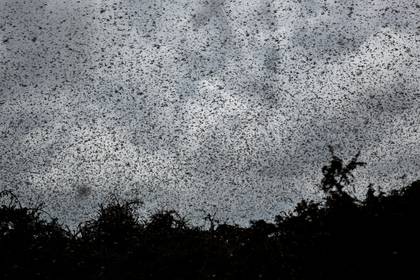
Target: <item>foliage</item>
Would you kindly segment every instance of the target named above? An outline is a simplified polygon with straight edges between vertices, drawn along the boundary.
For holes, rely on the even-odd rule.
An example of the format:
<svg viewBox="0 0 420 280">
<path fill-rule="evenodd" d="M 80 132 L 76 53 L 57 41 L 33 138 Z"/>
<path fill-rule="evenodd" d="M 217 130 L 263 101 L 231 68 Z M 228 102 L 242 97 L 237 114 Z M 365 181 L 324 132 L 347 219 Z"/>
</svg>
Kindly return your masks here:
<svg viewBox="0 0 420 280">
<path fill-rule="evenodd" d="M 322 168 L 323 176 L 324 176 L 321 182 L 321 187 L 324 192 L 328 194 L 332 194 L 331 193 L 340 195 L 344 194 L 344 188 L 349 185 L 353 180 L 355 176 L 351 173 L 359 166 L 365 166 L 367 163 L 358 161 L 360 155 L 360 151 L 345 165 L 342 159 L 335 155 L 332 147 L 329 145 L 330 152 L 332 156 L 332 159 L 329 165 L 327 165 Z"/>
<path fill-rule="evenodd" d="M 0 192 L 0 197 L 7 202 L 0 209 L 0 279 L 292 279 L 387 279 L 391 278 L 408 279 L 417 271 L 412 259 L 419 251 L 420 180 L 404 188 L 386 194 L 369 186 L 365 200 L 360 201 L 347 193 L 346 189 L 352 181 L 352 171 L 366 163 L 358 162 L 359 153 L 346 164 L 332 153 L 332 161 L 323 170 L 322 190 L 327 194 L 326 203 L 302 200 L 291 213 L 277 216 L 274 223 L 261 220 L 251 222 L 249 228 L 222 223 L 212 215 L 206 215 L 205 220 L 211 223 L 209 229 L 191 225 L 175 211 L 159 211 L 146 220 L 139 220 L 135 213 L 136 209 L 142 205 L 137 201 L 121 201 L 113 198 L 105 205 L 100 205 L 97 218 L 81 224 L 76 232 L 71 232 L 58 224 L 56 220 L 46 221 L 41 219 L 42 206 L 27 208 L 19 204 L 19 199 L 10 191 Z"/>
</svg>

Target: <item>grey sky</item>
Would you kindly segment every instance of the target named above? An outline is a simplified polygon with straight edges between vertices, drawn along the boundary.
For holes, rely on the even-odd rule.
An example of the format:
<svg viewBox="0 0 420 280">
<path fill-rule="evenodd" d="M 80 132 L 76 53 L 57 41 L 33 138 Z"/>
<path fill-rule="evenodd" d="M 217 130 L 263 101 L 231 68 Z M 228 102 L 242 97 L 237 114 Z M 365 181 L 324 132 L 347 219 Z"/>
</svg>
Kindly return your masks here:
<svg viewBox="0 0 420 280">
<path fill-rule="evenodd" d="M 270 218 L 302 198 L 317 195 L 314 185 L 320 178 L 320 168 L 328 159 L 327 145 L 332 144 L 343 157 L 351 156 L 359 149 L 369 165 L 359 172 L 362 179 L 368 175 L 370 181 L 387 188 L 419 178 L 420 72 L 420 3 L 412 0 L 394 1 L 319 1 L 217 0 L 211 1 L 171 0 L 45 1 L 1 0 L 0 6 L 0 188 L 13 188 L 29 201 L 46 201 L 50 212 L 70 224 L 85 219 L 94 213 L 93 207 L 112 191 L 127 196 L 139 195 L 144 201 L 146 209 L 175 208 L 193 218 L 202 215 L 198 210 L 218 208 L 220 216 L 236 223 L 258 218 Z"/>
</svg>

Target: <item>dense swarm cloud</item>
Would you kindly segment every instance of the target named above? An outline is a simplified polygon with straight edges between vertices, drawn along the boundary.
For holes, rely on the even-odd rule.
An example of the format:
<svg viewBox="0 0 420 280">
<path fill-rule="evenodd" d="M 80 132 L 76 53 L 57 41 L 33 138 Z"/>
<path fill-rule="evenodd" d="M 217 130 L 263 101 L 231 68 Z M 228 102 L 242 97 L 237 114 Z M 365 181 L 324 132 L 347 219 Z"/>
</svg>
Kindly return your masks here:
<svg viewBox="0 0 420 280">
<path fill-rule="evenodd" d="M 175 208 L 193 218 L 203 214 L 198 210 L 218 209 L 220 216 L 236 223 L 253 218 L 269 218 L 292 205 L 299 199 L 317 194 L 314 184 L 320 180 L 320 168 L 328 159 L 327 145 L 331 144 L 346 158 L 361 149 L 363 160 L 369 162 L 367 169 L 359 172 L 362 179 L 367 174 L 374 183 L 387 187 L 419 177 L 420 128 L 420 5 L 410 0 L 397 1 L 299 0 L 278 1 L 258 0 L 125 0 L 87 1 L 5 0 L 0 3 L 0 182 L 2 188 L 11 187 L 31 201 L 36 200 L 47 201 L 48 210 L 70 224 L 93 214 L 92 208 L 110 192 L 126 196 L 138 195 L 144 200 L 146 210 L 161 207 Z"/>
</svg>

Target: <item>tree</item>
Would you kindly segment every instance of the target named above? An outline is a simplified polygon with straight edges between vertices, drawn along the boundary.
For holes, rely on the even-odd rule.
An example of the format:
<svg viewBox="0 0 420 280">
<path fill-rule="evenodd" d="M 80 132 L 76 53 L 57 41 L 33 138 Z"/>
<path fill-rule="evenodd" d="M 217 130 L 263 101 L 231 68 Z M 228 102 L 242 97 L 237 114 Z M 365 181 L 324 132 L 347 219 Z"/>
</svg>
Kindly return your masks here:
<svg viewBox="0 0 420 280">
<path fill-rule="evenodd" d="M 342 195 L 346 193 L 342 190 L 347 186 L 350 185 L 354 178 L 354 175 L 351 173 L 359 166 L 365 166 L 367 163 L 358 161 L 360 155 L 360 151 L 345 165 L 342 159 L 335 155 L 333 148 L 329 145 L 329 149 L 332 156 L 332 159 L 329 165 L 327 165 L 322 168 L 323 178 L 321 182 L 321 188 L 326 194 L 331 195 L 331 194 Z"/>
</svg>

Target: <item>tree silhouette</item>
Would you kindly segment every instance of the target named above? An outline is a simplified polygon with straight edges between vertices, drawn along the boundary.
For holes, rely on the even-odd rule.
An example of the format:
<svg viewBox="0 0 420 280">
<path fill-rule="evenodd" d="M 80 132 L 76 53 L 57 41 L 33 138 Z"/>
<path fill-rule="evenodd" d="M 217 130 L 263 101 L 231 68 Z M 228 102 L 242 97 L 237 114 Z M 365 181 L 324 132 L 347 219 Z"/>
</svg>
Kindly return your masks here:
<svg viewBox="0 0 420 280">
<path fill-rule="evenodd" d="M 358 160 L 359 152 L 346 165 L 330 148 L 332 158 L 329 164 L 321 168 L 324 176 L 321 182 L 321 189 L 327 194 L 326 203 L 303 200 L 296 205 L 294 211 L 276 216 L 275 223 L 259 220 L 251 221 L 248 227 L 226 224 L 215 218 L 215 213 L 205 217 L 210 224 L 208 229 L 191 225 L 174 210 L 161 210 L 147 219 L 139 219 L 136 213 L 141 204 L 138 200 L 127 201 L 115 198 L 100 206 L 97 217 L 79 226 L 79 231 L 74 233 L 58 224 L 54 219 L 50 222 L 41 220 L 42 206 L 27 208 L 20 204 L 19 198 L 10 191 L 0 191 L 0 223 L 0 279 L 60 279 L 64 280 L 85 279 L 173 279 L 177 280 L 216 279 L 226 280 L 241 279 L 329 280 L 336 279 L 348 280 L 361 279 L 412 279 L 418 272 L 413 257 L 418 254 L 420 230 L 419 222 L 420 204 L 420 180 L 404 188 L 387 193 L 376 191 L 369 185 L 366 197 L 363 201 L 347 194 L 345 188 L 352 183 L 354 170 L 365 163 Z"/>
<path fill-rule="evenodd" d="M 329 148 L 332 158 L 330 163 L 322 168 L 323 178 L 321 181 L 321 189 L 328 195 L 345 195 L 344 188 L 352 183 L 354 179 L 354 175 L 351 173 L 359 166 L 365 166 L 367 163 L 358 161 L 360 155 L 360 151 L 346 164 L 344 164 L 343 160 L 337 156 L 335 154 L 332 146 L 329 146 Z"/>
</svg>

